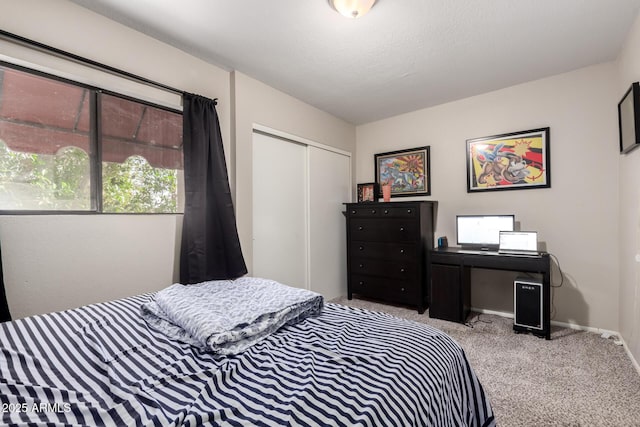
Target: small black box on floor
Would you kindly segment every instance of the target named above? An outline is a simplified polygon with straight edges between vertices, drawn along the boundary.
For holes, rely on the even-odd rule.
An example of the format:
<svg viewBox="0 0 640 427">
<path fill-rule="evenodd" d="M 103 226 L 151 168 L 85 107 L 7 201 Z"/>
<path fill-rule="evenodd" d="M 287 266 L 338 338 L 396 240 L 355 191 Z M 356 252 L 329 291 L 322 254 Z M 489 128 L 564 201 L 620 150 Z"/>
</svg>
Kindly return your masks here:
<svg viewBox="0 0 640 427">
<path fill-rule="evenodd" d="M 542 281 L 534 278 L 526 277 L 517 277 L 514 282 L 514 324 L 513 328 L 515 332 L 530 332 L 536 335 L 543 336 L 547 325 L 544 324 L 543 307 L 543 288 Z"/>
</svg>

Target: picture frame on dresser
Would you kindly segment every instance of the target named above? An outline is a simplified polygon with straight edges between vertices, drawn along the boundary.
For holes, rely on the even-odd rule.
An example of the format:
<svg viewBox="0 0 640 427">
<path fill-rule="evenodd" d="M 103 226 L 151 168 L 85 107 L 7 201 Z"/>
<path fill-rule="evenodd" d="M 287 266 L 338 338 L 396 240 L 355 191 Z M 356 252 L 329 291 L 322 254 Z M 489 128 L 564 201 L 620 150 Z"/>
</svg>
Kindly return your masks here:
<svg viewBox="0 0 640 427">
<path fill-rule="evenodd" d="M 357 199 L 358 203 L 363 203 L 376 202 L 378 192 L 377 183 L 361 183 L 357 184 Z"/>
<path fill-rule="evenodd" d="M 382 197 L 381 190 L 381 186 L 385 184 L 390 184 L 391 188 L 391 197 L 427 196 L 431 195 L 430 152 L 430 146 L 425 146 L 421 147 L 374 154 L 376 181 L 378 184 L 378 197 Z"/>
</svg>

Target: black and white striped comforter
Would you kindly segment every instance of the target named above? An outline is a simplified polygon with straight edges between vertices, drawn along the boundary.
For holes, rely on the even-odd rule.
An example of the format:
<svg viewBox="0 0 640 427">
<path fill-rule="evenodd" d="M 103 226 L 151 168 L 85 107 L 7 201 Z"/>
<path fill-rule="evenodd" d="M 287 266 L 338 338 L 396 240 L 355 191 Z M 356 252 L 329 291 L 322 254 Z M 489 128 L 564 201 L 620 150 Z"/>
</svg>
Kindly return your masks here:
<svg viewBox="0 0 640 427">
<path fill-rule="evenodd" d="M 477 426 L 495 425 L 492 412 L 483 390 L 460 347 L 445 334 L 428 326 L 395 318 L 391 316 L 327 303 L 321 315 L 282 329 L 239 355 L 226 357 L 203 352 L 189 345 L 170 340 L 147 325 L 140 316 L 140 305 L 152 299 L 149 294 L 106 303 L 0 324 L 0 397 L 1 425 L 90 425 L 125 426 L 129 425 L 186 426 L 207 425 L 238 426 Z"/>
</svg>

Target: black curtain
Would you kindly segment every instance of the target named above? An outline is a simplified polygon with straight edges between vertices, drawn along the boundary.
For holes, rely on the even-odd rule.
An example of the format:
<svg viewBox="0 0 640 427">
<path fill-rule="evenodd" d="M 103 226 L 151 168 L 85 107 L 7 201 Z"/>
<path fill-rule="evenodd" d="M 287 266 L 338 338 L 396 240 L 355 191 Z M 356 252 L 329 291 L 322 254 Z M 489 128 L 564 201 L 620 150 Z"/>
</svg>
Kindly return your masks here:
<svg viewBox="0 0 640 427">
<path fill-rule="evenodd" d="M 10 321 L 11 318 L 7 301 L 6 296 L 3 275 L 1 247 L 0 249 L 0 322 Z"/>
<path fill-rule="evenodd" d="M 185 209 L 183 223 L 180 268 L 180 281 L 184 284 L 191 284 L 209 280 L 238 278 L 248 272 L 242 253 L 238 236 L 235 216 L 229 184 L 222 139 L 216 107 L 216 101 L 198 95 L 183 93 L 183 132 L 185 193 Z"/>
</svg>

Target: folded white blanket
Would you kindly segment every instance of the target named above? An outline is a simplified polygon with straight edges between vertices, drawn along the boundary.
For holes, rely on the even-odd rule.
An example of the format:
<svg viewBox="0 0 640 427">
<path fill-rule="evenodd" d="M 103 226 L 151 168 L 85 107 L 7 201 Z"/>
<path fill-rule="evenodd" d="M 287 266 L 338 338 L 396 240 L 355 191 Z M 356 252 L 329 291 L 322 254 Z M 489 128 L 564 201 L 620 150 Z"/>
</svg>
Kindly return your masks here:
<svg viewBox="0 0 640 427">
<path fill-rule="evenodd" d="M 149 324 L 173 338 L 190 344 L 199 348 L 222 354 L 237 354 L 275 331 L 284 325 L 296 323 L 309 316 L 317 314 L 322 310 L 323 298 L 320 294 L 306 290 L 287 286 L 271 280 L 249 277 L 242 277 L 234 280 L 211 281 L 193 285 L 175 284 L 157 293 L 155 300 L 143 305 L 142 310 L 143 317 Z"/>
</svg>

